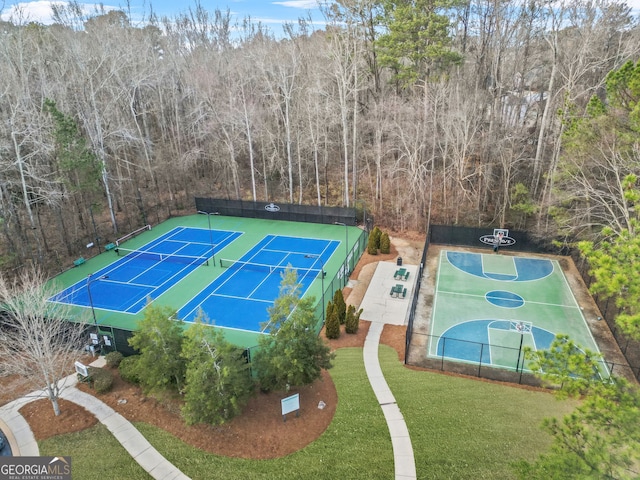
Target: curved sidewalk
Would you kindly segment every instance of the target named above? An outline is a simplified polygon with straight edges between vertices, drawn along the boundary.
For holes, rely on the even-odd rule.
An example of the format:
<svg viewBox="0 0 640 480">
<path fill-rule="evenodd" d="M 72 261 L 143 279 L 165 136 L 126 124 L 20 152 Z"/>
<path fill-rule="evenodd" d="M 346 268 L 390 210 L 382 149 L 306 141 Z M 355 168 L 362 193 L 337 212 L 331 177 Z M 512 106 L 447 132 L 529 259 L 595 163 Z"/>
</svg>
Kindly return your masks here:
<svg viewBox="0 0 640 480">
<path fill-rule="evenodd" d="M 39 449 L 36 440 L 28 423 L 19 412 L 19 409 L 26 404 L 43 397 L 35 397 L 25 396 L 4 405 L 0 407 L 0 428 L 6 436 L 14 456 L 39 456 Z"/>
<path fill-rule="evenodd" d="M 75 388 L 78 377 L 74 374 L 61 381 L 66 384 L 60 398 L 76 403 L 95 415 L 97 419 L 107 428 L 122 445 L 137 463 L 155 479 L 160 480 L 188 480 L 189 478 L 176 467 L 165 459 L 144 437 L 131 423 L 102 401 Z M 18 410 L 25 404 L 44 397 L 35 391 L 34 394 L 21 398 L 0 407 L 0 426 L 7 436 L 14 456 L 39 456 L 39 449 L 34 436 L 28 424 Z M 97 362 L 105 360 L 101 357 Z"/>
<path fill-rule="evenodd" d="M 390 287 L 400 282 L 393 277 L 397 267 L 393 262 L 379 262 L 361 304 L 363 311 L 361 318 L 371 322 L 365 342 L 363 353 L 365 367 L 369 380 L 385 417 L 391 437 L 394 456 L 395 474 L 395 480 L 413 480 L 417 479 L 414 454 L 410 437 L 404 418 L 388 385 L 381 370 L 378 355 L 378 348 L 381 335 L 386 323 L 398 325 L 405 325 L 414 286 L 417 266 L 405 265 L 411 281 L 402 283 L 409 290 L 405 298 L 394 298 L 389 295 Z"/>
</svg>

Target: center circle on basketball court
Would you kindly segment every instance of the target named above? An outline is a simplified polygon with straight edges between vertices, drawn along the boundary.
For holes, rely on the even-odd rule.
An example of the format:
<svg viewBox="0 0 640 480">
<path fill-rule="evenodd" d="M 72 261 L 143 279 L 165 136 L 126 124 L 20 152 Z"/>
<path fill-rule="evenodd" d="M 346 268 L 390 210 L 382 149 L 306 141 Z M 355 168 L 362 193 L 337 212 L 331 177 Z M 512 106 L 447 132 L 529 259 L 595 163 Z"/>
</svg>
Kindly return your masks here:
<svg viewBox="0 0 640 480">
<path fill-rule="evenodd" d="M 521 296 L 516 294 L 512 292 L 500 290 L 496 290 L 485 293 L 485 299 L 491 304 L 499 307 L 508 308 L 518 308 L 524 305 L 524 300 Z"/>
</svg>

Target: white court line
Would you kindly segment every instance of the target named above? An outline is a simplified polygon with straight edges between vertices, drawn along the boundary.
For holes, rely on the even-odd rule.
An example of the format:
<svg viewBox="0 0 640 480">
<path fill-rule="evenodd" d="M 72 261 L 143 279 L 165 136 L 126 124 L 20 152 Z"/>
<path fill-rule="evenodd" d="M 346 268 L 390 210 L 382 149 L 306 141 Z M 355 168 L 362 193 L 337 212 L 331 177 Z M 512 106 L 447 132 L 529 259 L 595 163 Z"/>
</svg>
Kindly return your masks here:
<svg viewBox="0 0 640 480">
<path fill-rule="evenodd" d="M 242 271 L 242 265 L 239 269 L 231 272 L 229 276 L 192 309 L 183 316 L 187 318 L 196 311 L 208 300 L 213 296 L 236 299 L 257 301 L 270 304 L 275 302 L 259 299 L 253 297 L 254 293 L 266 283 L 275 272 L 263 272 L 267 275 L 248 295 L 244 297 L 228 295 L 224 295 L 217 293 L 220 289 Z M 247 260 L 238 260 L 239 263 L 250 263 L 263 252 L 276 252 L 288 254 L 277 264 L 273 265 L 269 264 L 275 268 L 285 268 L 287 265 L 286 261 L 289 255 L 308 255 L 309 252 L 295 252 L 276 249 L 269 249 L 268 246 L 279 238 L 284 237 L 279 235 L 269 235 L 265 238 L 271 237 L 265 245 L 260 248 Z M 322 241 L 325 245 L 319 257 L 324 254 L 334 242 L 340 244 L 335 240 L 331 240 L 316 238 L 310 238 L 314 240 Z M 295 269 L 308 270 L 305 274 L 299 281 L 306 279 L 311 273 L 310 269 L 299 267 L 291 267 Z M 317 272 L 313 272 L 314 275 L 313 280 L 305 290 L 301 292 L 300 299 L 304 296 L 317 276 Z M 185 303 L 187 304 L 203 293 L 200 291 Z M 295 237 L 287 235 L 286 238 L 291 238 L 305 240 L 311 237 Z M 319 258 L 315 261 L 321 260 Z"/>
<path fill-rule="evenodd" d="M 229 295 L 216 294 L 212 293 L 207 298 L 213 297 L 214 296 L 239 300 L 249 300 L 257 302 L 270 304 L 274 302 L 272 301 L 254 298 L 244 297 L 239 296 Z"/>
<path fill-rule="evenodd" d="M 441 250 L 438 268 L 436 278 L 436 283 L 435 287 L 434 298 L 432 306 L 431 325 L 431 333 L 429 343 L 429 350 L 430 354 L 437 357 L 438 356 L 437 345 L 435 353 L 433 353 L 434 330 L 435 324 L 435 316 L 437 309 L 436 307 L 438 299 L 439 291 L 438 285 L 439 287 L 440 274 L 442 266 L 443 257 L 447 251 Z"/>
<path fill-rule="evenodd" d="M 583 310 L 579 306 L 574 294 L 562 269 L 559 269 L 566 286 L 573 300 L 582 320 L 597 353 L 602 355 L 602 353 L 599 348 L 598 344 L 595 340 L 584 315 Z M 605 360 L 603 355 L 603 361 L 605 370 L 609 375 L 611 374 Z"/>
<path fill-rule="evenodd" d="M 531 300 L 526 300 L 523 298 L 525 304 L 530 303 L 535 305 L 539 305 L 555 307 L 568 308 L 580 308 L 576 305 L 554 304 L 555 303 L 542 302 Z M 459 292 L 455 291 L 446 291 L 442 290 L 437 293 L 441 293 L 451 295 L 457 295 L 467 297 L 472 297 L 486 299 L 485 295 L 464 293 Z"/>
</svg>

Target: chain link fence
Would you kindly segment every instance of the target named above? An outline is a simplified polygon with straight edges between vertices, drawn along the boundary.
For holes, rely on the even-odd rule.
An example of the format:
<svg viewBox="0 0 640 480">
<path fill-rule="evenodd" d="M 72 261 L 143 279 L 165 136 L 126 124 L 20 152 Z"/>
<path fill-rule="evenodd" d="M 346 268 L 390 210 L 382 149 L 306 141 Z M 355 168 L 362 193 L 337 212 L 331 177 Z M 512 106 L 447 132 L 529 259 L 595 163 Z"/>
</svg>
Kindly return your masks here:
<svg viewBox="0 0 640 480">
<path fill-rule="evenodd" d="M 514 365 L 497 368 L 483 361 L 483 356 L 490 350 L 509 349 L 499 345 L 476 343 L 467 350 L 478 353 L 476 358 L 463 361 L 447 358 L 445 347 L 439 348 L 437 356 L 432 355 L 420 360 L 419 366 L 438 370 L 527 385 L 540 386 L 540 381 L 532 374 L 516 364 L 522 356 L 522 352 L 515 351 L 506 353 L 506 357 L 514 358 Z M 408 363 L 409 350 L 414 333 L 414 325 L 421 279 L 427 260 L 428 251 L 430 244 L 478 247 L 480 237 L 487 234 L 488 228 L 465 227 L 446 225 L 430 225 L 424 247 L 420 267 L 417 286 L 412 300 L 405 340 L 405 363 Z M 625 335 L 615 323 L 615 318 L 619 312 L 613 299 L 602 300 L 595 295 L 594 300 L 608 325 L 628 364 L 603 360 L 603 371 L 608 371 L 610 375 L 627 378 L 633 377 L 640 381 L 640 342 Z M 594 281 L 589 274 L 589 265 L 578 253 L 565 246 L 559 247 L 553 244 L 547 239 L 532 237 L 526 232 L 509 230 L 509 236 L 517 241 L 512 249 L 526 252 L 572 256 L 577 268 L 587 287 Z M 427 344 L 433 341 L 439 342 L 441 338 L 421 333 L 418 335 L 426 337 Z M 444 346 L 450 339 L 443 339 Z"/>
</svg>

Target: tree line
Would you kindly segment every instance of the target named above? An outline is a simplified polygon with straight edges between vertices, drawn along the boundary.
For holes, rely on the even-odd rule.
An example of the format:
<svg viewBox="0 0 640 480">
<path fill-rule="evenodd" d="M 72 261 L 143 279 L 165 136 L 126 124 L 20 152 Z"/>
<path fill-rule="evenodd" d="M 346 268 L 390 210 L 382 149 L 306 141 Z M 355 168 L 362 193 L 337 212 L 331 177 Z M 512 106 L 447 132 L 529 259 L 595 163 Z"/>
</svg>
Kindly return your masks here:
<svg viewBox="0 0 640 480">
<path fill-rule="evenodd" d="M 605 102 L 607 75 L 638 57 L 638 25 L 625 2 L 580 0 L 558 2 L 478 1 L 338 0 L 322 6 L 327 22 L 321 29 L 304 20 L 284 26 L 284 35 L 277 36 L 249 18 L 234 22 L 229 11 L 208 12 L 199 3 L 173 18 L 159 18 L 151 12 L 138 24 L 124 11 L 84 13 L 77 2 L 53 6 L 55 25 L 45 26 L 16 17 L 0 24 L 0 194 L 1 268 L 10 269 L 29 261 L 60 271 L 91 242 L 98 247 L 140 226 L 193 210 L 194 196 L 364 207 L 390 228 L 423 230 L 428 222 L 522 227 L 541 235 L 590 235 L 615 219 L 605 205 L 618 199 L 615 174 L 637 167 L 637 152 L 621 153 L 603 138 L 589 151 L 567 153 L 577 141 L 574 128 L 587 114 L 593 96 Z"/>
</svg>

